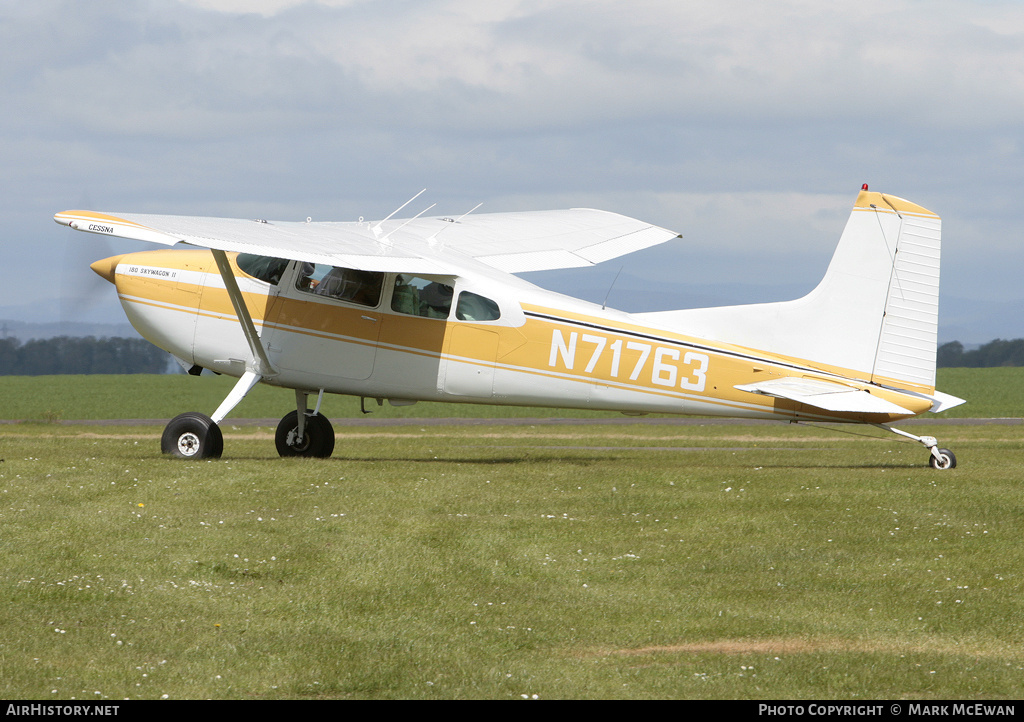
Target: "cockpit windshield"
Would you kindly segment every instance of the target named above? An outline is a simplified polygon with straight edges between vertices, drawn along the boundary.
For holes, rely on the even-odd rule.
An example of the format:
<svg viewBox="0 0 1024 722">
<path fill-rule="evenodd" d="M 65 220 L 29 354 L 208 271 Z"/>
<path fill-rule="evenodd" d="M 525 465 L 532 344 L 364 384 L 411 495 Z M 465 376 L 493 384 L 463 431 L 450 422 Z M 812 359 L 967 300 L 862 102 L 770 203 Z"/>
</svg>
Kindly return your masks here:
<svg viewBox="0 0 1024 722">
<path fill-rule="evenodd" d="M 236 259 L 236 263 L 240 270 L 248 275 L 273 285 L 278 285 L 289 261 L 284 259 L 245 253 L 239 253 Z"/>
</svg>

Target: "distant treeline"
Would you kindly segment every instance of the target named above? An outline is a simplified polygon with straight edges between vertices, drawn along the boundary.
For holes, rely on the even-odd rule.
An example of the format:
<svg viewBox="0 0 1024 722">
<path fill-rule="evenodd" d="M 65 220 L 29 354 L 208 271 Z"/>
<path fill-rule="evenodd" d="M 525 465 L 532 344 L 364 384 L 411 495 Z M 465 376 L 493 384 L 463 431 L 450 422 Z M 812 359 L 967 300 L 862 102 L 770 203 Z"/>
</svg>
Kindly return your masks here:
<svg viewBox="0 0 1024 722">
<path fill-rule="evenodd" d="M 154 374 L 167 373 L 169 354 L 143 339 L 79 337 L 62 336 L 48 339 L 35 339 L 24 343 L 14 338 L 0 338 L 0 375 L 127 374 Z"/>
<path fill-rule="evenodd" d="M 0 338 L 0 375 L 119 374 L 159 374 L 168 372 L 168 353 L 142 339 L 79 337 L 60 336 L 55 338 L 30 340 L 24 343 L 14 338 Z M 968 352 L 959 341 L 942 344 L 937 351 L 937 366 L 941 368 L 952 367 L 979 368 L 983 367 L 1024 366 L 1024 339 L 1008 340 L 997 339 Z"/>
<path fill-rule="evenodd" d="M 972 368 L 1013 366 L 1017 367 L 1024 366 L 1024 339 L 1006 340 L 996 339 L 974 350 L 966 351 L 961 343 L 956 341 L 941 345 L 937 351 L 937 367 L 963 367 Z"/>
</svg>

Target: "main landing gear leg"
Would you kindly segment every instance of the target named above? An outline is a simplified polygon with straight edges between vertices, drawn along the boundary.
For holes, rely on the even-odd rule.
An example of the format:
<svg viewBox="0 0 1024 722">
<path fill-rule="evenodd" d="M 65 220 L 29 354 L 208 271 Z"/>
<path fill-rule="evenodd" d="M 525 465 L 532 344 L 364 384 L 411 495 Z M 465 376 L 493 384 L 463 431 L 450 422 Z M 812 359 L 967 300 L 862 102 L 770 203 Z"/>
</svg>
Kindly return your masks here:
<svg viewBox="0 0 1024 722">
<path fill-rule="evenodd" d="M 234 275 L 233 269 L 224 250 L 210 249 L 252 356 L 251 360 L 246 365 L 246 371 L 211 418 L 197 413 L 182 414 L 171 421 L 162 435 L 161 448 L 164 453 L 183 458 L 219 458 L 223 449 L 223 439 L 218 425 L 228 414 L 262 378 L 276 376 L 277 372 L 271 364 Z"/>
<path fill-rule="evenodd" d="M 939 470 L 948 470 L 956 467 L 957 463 L 955 455 L 948 449 L 942 449 L 938 448 L 938 442 L 934 437 L 928 436 L 917 436 L 901 430 L 882 424 L 877 424 L 878 427 L 918 442 L 922 444 L 928 448 L 930 453 L 929 464 L 932 468 Z"/>
<path fill-rule="evenodd" d="M 289 413 L 279 423 L 275 436 L 275 444 L 281 457 L 304 457 L 327 458 L 333 453 L 335 442 L 334 430 L 328 419 L 318 412 L 324 391 L 320 391 L 316 408 L 312 413 L 307 411 L 307 401 L 309 392 L 296 390 L 296 410 Z"/>
</svg>

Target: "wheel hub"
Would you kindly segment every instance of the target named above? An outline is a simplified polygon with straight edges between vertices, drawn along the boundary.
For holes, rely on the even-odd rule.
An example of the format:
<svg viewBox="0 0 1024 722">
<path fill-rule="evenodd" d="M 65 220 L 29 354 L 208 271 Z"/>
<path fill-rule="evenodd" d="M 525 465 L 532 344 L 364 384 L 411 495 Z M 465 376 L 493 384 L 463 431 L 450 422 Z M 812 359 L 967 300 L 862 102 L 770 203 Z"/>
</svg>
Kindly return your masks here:
<svg viewBox="0 0 1024 722">
<path fill-rule="evenodd" d="M 198 436 L 190 431 L 179 436 L 177 443 L 178 449 L 183 456 L 193 456 L 199 451 L 200 445 L 200 440 Z"/>
<path fill-rule="evenodd" d="M 299 438 L 297 428 L 290 430 L 287 436 L 287 445 L 299 451 L 303 451 L 309 446 L 310 440 L 310 436 L 308 433 L 304 434 L 302 438 Z"/>
</svg>

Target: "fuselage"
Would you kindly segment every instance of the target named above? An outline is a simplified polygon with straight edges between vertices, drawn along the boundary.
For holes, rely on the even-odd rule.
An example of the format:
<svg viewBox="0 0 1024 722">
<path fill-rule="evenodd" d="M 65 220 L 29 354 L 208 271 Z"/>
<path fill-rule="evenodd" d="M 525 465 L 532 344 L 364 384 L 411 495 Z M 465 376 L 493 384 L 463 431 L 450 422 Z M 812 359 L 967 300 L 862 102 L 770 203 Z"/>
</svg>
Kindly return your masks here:
<svg viewBox="0 0 1024 722">
<path fill-rule="evenodd" d="M 290 388 L 401 401 L 438 401 L 606 410 L 634 414 L 651 413 L 885 423 L 918 414 L 932 407 L 928 399 L 860 381 L 854 370 L 816 366 L 812 361 L 784 357 L 688 336 L 675 330 L 650 326 L 635 317 L 540 289 L 515 277 L 421 276 L 391 273 L 369 274 L 369 279 L 347 269 L 313 269 L 313 265 L 291 260 L 269 269 L 257 256 L 240 257 L 229 253 L 232 270 L 274 370 L 262 382 Z M 127 317 L 142 336 L 189 364 L 237 377 L 243 374 L 252 355 L 211 253 L 203 250 L 161 250 L 128 254 L 98 262 L 93 267 L 115 284 Z M 909 411 L 904 414 L 829 412 L 794 401 L 746 392 L 735 386 L 791 376 L 839 382 L 890 401 Z"/>
</svg>

